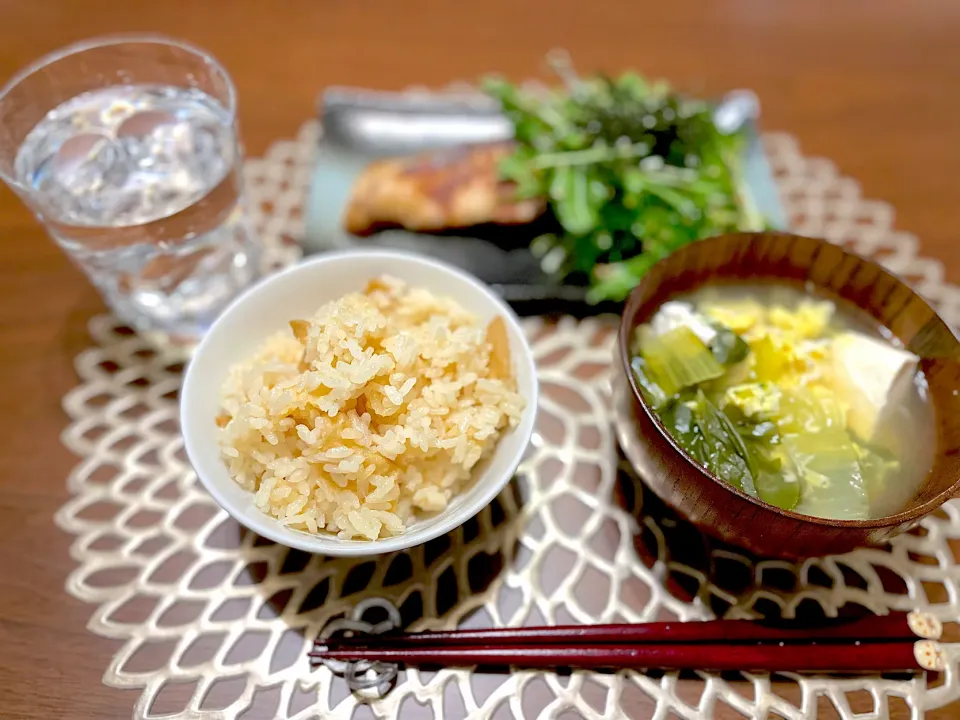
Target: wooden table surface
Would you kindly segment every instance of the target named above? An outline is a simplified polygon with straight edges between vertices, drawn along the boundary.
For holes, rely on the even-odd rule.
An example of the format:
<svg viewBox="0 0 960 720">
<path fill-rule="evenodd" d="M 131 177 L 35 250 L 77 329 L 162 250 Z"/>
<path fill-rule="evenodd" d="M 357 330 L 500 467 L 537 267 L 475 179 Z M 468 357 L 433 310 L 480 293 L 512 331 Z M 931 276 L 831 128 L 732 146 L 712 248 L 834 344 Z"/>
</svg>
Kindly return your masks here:
<svg viewBox="0 0 960 720">
<path fill-rule="evenodd" d="M 494 70 L 516 79 L 542 74 L 542 56 L 555 46 L 570 49 L 579 68 L 614 71 L 629 67 L 714 95 L 735 87 L 754 88 L 763 102 L 765 127 L 793 132 L 806 153 L 833 158 L 844 173 L 861 180 L 865 196 L 888 200 L 897 208 L 900 228 L 919 235 L 923 253 L 943 259 L 949 280 L 960 281 L 955 168 L 960 167 L 960 4 L 953 0 L 803 0 L 672 0 L 663 4 L 629 0 L 495 0 L 444 2 L 384 0 L 288 0 L 278 3 L 208 0 L 120 3 L 113 0 L 0 0 L 0 82 L 40 55 L 78 39 L 118 31 L 159 31 L 203 45 L 226 65 L 238 85 L 242 132 L 249 155 L 259 154 L 276 138 L 290 137 L 314 111 L 317 95 L 328 84 L 347 84 L 393 89 L 416 83 L 437 85 Z M 17 198 L 4 187 L 0 192 L 0 394 L 6 430 L 0 464 L 0 712 L 3 718 L 129 718 L 137 691 L 106 688 L 100 679 L 118 645 L 84 629 L 92 609 L 67 595 L 63 583 L 75 563 L 67 554 L 71 538 L 54 526 L 52 516 L 66 499 L 65 477 L 75 461 L 57 438 L 67 422 L 59 400 L 77 382 L 71 361 L 88 343 L 86 320 L 104 309 L 95 292 L 46 236 Z"/>
</svg>

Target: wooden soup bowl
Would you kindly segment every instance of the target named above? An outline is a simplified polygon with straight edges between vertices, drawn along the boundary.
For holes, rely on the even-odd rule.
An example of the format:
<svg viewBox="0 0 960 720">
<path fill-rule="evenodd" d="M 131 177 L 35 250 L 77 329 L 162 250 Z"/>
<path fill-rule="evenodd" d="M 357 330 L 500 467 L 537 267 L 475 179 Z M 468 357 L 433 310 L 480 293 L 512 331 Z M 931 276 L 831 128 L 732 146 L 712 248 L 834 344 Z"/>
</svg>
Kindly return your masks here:
<svg viewBox="0 0 960 720">
<path fill-rule="evenodd" d="M 761 555 L 792 559 L 842 553 L 859 546 L 880 544 L 905 531 L 960 492 L 960 342 L 954 332 L 924 299 L 883 267 L 824 240 L 781 233 L 735 233 L 704 240 L 678 250 L 653 267 L 628 298 L 619 330 L 619 356 L 632 393 L 639 439 L 633 458 L 642 479 L 656 494 L 707 533 Z M 664 301 L 707 284 L 738 282 L 773 282 L 811 289 L 828 298 L 852 304 L 893 333 L 907 349 L 920 357 L 934 409 L 936 450 L 932 468 L 914 498 L 898 514 L 863 521 L 823 519 L 785 511 L 742 492 L 704 469 L 677 445 L 642 396 L 630 368 L 630 340 L 636 327 L 649 320 Z"/>
</svg>

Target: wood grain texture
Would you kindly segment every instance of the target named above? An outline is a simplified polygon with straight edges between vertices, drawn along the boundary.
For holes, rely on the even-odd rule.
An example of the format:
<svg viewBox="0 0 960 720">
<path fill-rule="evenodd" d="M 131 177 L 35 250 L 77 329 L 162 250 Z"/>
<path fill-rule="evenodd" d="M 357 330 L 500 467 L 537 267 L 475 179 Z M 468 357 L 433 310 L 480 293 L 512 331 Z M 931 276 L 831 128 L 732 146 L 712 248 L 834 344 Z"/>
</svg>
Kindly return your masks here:
<svg viewBox="0 0 960 720">
<path fill-rule="evenodd" d="M 397 89 L 415 83 L 437 85 L 495 70 L 515 79 L 542 75 L 542 56 L 554 46 L 568 47 L 581 68 L 615 70 L 627 67 L 670 78 L 691 91 L 714 93 L 737 87 L 755 88 L 764 103 L 765 127 L 794 132 L 808 154 L 827 156 L 863 184 L 864 195 L 892 201 L 899 214 L 899 226 L 920 236 L 924 254 L 943 258 L 951 281 L 960 281 L 960 252 L 955 243 L 956 188 L 954 168 L 960 165 L 960 52 L 960 4 L 952 0 L 863 0 L 838 3 L 825 0 L 678 0 L 657 4 L 624 0 L 496 0 L 452 2 L 415 0 L 289 0 L 283 3 L 222 0 L 118 3 L 113 0 L 0 0 L 0 80 L 44 53 L 75 40 L 107 32 L 158 31 L 185 38 L 211 50 L 233 74 L 239 91 L 241 127 L 248 153 L 259 154 L 276 138 L 291 136 L 314 111 L 318 91 L 334 83 Z M 70 539 L 53 526 L 52 515 L 66 498 L 64 479 L 75 461 L 57 440 L 66 422 L 59 400 L 76 382 L 71 360 L 88 344 L 85 322 L 104 308 L 93 289 L 54 246 L 14 195 L 4 188 L 0 192 L 0 403 L 7 422 L 0 468 L 0 664 L 0 716 L 7 718 L 129 718 L 136 691 L 105 688 L 99 680 L 117 644 L 91 635 L 84 627 L 92 609 L 66 595 L 63 582 L 74 565 L 68 554 Z M 697 687 L 681 683 L 677 694 L 696 700 Z M 796 685 L 777 690 L 796 702 Z M 895 717 L 909 716 L 902 703 L 891 709 Z M 929 716 L 951 717 L 950 709 Z"/>
</svg>

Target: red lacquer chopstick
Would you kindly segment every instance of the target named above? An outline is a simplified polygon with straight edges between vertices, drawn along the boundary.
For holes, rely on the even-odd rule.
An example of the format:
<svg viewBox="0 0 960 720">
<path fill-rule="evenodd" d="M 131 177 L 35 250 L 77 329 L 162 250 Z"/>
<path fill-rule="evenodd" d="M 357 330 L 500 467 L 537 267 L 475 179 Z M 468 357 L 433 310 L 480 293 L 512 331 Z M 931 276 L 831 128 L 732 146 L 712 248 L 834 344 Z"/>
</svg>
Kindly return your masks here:
<svg viewBox="0 0 960 720">
<path fill-rule="evenodd" d="M 500 647 L 560 645 L 639 644 L 778 643 L 831 644 L 851 640 L 872 643 L 917 639 L 917 632 L 910 627 L 907 613 L 896 612 L 881 616 L 871 616 L 855 619 L 831 619 L 812 625 L 803 625 L 789 621 L 773 624 L 744 620 L 719 620 L 699 622 L 661 622 L 638 624 L 621 624 L 441 631 L 376 635 L 336 636 L 318 641 L 332 650 L 340 648 L 370 647 L 471 646 Z"/>
<path fill-rule="evenodd" d="M 686 669 L 821 672 L 865 672 L 940 669 L 946 658 L 937 642 L 943 627 L 936 618 L 917 612 L 822 622 L 814 626 L 787 622 L 774 625 L 750 621 L 675 622 L 623 625 L 566 626 L 344 636 L 319 639 L 310 655 L 312 661 L 372 661 L 418 666 L 510 666 L 532 668 L 624 668 L 678 670 Z"/>
<path fill-rule="evenodd" d="M 871 672 L 921 669 L 911 641 L 873 644 L 839 644 L 826 648 L 815 645 L 760 644 L 740 645 L 632 645 L 517 647 L 441 647 L 431 646 L 404 648 L 348 648 L 311 653 L 314 658 L 338 660 L 365 660 L 419 666 L 511 666 L 527 668 L 578 668 L 582 669 L 619 668 L 676 670 L 693 669 L 723 671 Z"/>
</svg>

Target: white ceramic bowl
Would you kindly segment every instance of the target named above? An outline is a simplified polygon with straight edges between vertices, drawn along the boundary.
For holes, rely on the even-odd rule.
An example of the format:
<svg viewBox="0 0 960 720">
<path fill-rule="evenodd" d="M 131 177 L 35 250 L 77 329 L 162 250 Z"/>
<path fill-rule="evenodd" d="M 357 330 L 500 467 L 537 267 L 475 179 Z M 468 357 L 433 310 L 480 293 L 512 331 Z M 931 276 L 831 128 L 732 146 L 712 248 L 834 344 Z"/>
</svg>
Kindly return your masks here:
<svg viewBox="0 0 960 720">
<path fill-rule="evenodd" d="M 188 367 L 181 393 L 181 423 L 186 452 L 203 485 L 228 513 L 252 531 L 287 546 L 332 556 L 360 556 L 391 552 L 420 544 L 455 529 L 490 503 L 512 477 L 532 436 L 537 406 L 538 384 L 533 356 L 514 312 L 485 285 L 460 270 L 420 256 L 385 250 L 360 250 L 321 255 L 263 280 L 238 298 L 219 318 L 200 343 Z M 443 512 L 409 526 L 402 535 L 374 541 L 344 541 L 332 535 L 316 535 L 289 529 L 254 506 L 252 494 L 238 486 L 231 478 L 219 454 L 216 419 L 219 412 L 220 389 L 230 367 L 249 358 L 268 335 L 286 327 L 289 320 L 311 316 L 322 304 L 363 288 L 370 279 L 385 273 L 439 295 L 450 296 L 485 322 L 500 314 L 506 320 L 518 390 L 527 403 L 519 426 L 501 438 L 491 458 L 476 470 L 473 484 Z"/>
</svg>

